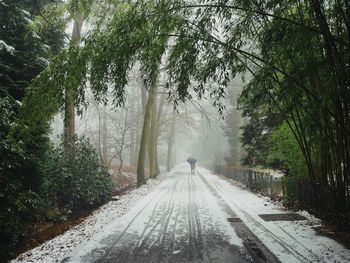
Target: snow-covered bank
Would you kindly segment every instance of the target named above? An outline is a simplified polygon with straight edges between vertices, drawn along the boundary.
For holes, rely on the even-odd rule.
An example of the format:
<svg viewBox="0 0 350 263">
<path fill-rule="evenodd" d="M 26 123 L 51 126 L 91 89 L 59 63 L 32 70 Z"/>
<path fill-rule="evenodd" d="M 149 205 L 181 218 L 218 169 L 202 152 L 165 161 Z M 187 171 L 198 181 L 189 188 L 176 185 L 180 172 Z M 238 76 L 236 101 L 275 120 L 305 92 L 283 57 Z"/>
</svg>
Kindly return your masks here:
<svg viewBox="0 0 350 263">
<path fill-rule="evenodd" d="M 291 212 L 288 208 L 284 206 L 282 201 L 272 200 L 270 197 L 263 194 L 259 192 L 253 192 L 247 187 L 241 183 L 229 178 L 223 176 L 224 179 L 229 181 L 229 182 L 235 186 L 236 186 L 242 190 L 247 191 L 254 195 L 255 195 L 265 202 L 267 203 L 271 203 L 282 212 Z M 302 216 L 306 217 L 308 221 L 306 223 L 312 225 L 312 227 L 318 227 L 322 225 L 322 220 L 316 217 L 308 212 L 304 210 L 301 210 L 297 211 L 292 211 Z M 306 222 L 304 220 L 303 223 L 305 223 Z"/>
<path fill-rule="evenodd" d="M 285 209 L 281 206 L 270 202 L 268 197 L 253 193 L 238 186 L 235 182 L 230 179 L 213 175 L 208 171 L 204 169 L 198 169 L 208 183 L 213 186 L 222 199 L 234 210 L 237 215 L 247 226 L 268 248 L 272 252 L 283 262 L 345 262 L 350 262 L 350 250 L 332 239 L 318 235 L 314 228 L 320 225 L 322 221 L 304 211 L 300 212 L 301 215 L 305 216 L 308 220 L 294 221 L 265 221 L 258 215 L 263 214 L 275 214 L 286 213 Z"/>
<path fill-rule="evenodd" d="M 60 262 L 63 258 L 64 255 L 71 251 L 80 244 L 87 241 L 104 227 L 123 215 L 135 204 L 142 198 L 152 192 L 162 180 L 170 174 L 165 173 L 156 179 L 151 179 L 147 181 L 147 184 L 120 197 L 120 199 L 116 201 L 111 201 L 97 209 L 93 214 L 89 216 L 80 224 L 60 235 L 48 241 L 33 249 L 22 254 L 15 259 L 11 261 L 11 263 L 28 262 L 43 263 Z"/>
</svg>

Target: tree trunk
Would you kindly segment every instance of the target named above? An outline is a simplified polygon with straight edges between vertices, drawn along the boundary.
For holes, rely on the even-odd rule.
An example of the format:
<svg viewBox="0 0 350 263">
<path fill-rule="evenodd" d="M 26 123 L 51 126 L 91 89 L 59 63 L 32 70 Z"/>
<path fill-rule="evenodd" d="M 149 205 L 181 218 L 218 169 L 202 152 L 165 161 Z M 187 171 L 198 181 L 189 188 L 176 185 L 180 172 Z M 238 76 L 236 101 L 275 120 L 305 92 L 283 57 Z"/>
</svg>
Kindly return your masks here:
<svg viewBox="0 0 350 263">
<path fill-rule="evenodd" d="M 156 123 L 157 127 L 156 136 L 156 140 L 158 143 L 159 134 L 160 136 L 161 124 L 161 118 L 163 111 L 164 104 L 166 99 L 166 92 L 163 91 L 161 95 L 159 104 L 156 115 Z M 156 145 L 156 152 L 155 154 L 157 158 L 156 159 L 156 167 L 157 175 L 161 174 L 160 173 L 159 165 L 158 160 L 158 150 Z M 166 82 L 165 74 L 162 83 L 165 87 L 165 80 Z M 158 86 L 160 86 L 159 84 Z"/>
<path fill-rule="evenodd" d="M 172 164 L 171 166 L 172 150 L 173 142 L 172 140 L 168 140 L 167 143 L 168 150 L 167 153 L 167 169 L 168 173 L 170 171 L 172 167 L 171 168 Z"/>
<path fill-rule="evenodd" d="M 147 93 L 147 89 L 143 87 L 140 88 L 141 92 L 141 102 L 143 114 L 143 116 L 145 116 L 146 108 L 149 98 L 151 91 L 148 92 L 148 96 Z M 146 168 L 150 168 L 150 147 L 149 142 L 150 144 L 150 140 L 151 139 L 147 138 L 147 147 L 148 151 L 146 151 L 145 158 L 147 161 L 148 159 L 148 163 L 146 162 L 145 164 Z M 149 123 L 147 127 L 146 128 L 148 129 L 147 133 L 149 137 L 150 131 L 149 132 L 150 127 L 150 122 L 152 121 L 149 121 Z M 151 114 L 150 117 L 151 119 Z"/>
<path fill-rule="evenodd" d="M 107 114 L 105 110 L 101 113 L 103 114 L 102 121 L 102 157 L 103 163 L 106 167 L 108 163 L 108 153 L 107 148 L 108 150 L 107 132 Z"/>
<path fill-rule="evenodd" d="M 150 129 L 149 129 L 151 113 L 152 112 L 153 104 L 155 96 L 154 93 L 156 93 L 156 85 L 153 85 L 150 90 L 150 92 L 146 106 L 144 112 L 144 118 L 142 131 L 138 158 L 137 175 L 137 187 L 139 187 L 144 184 L 146 183 L 145 174 L 145 162 L 146 156 L 147 144 L 149 137 L 149 133 Z"/>
<path fill-rule="evenodd" d="M 142 131 L 141 130 L 141 122 L 143 121 L 142 118 L 144 116 L 144 112 L 142 104 L 139 100 L 137 104 L 137 108 L 136 115 L 137 113 L 136 120 L 136 127 L 134 137 L 135 135 L 135 143 L 133 157 L 133 167 L 135 167 L 136 168 L 138 164 L 138 157 L 140 145 L 140 140 Z M 140 98 L 142 96 L 139 92 L 142 90 L 137 89 L 137 98 Z"/>
<path fill-rule="evenodd" d="M 167 153 L 167 171 L 170 171 L 172 168 L 172 160 L 173 148 L 175 133 L 175 112 L 173 112 L 173 114 L 171 128 L 169 135 L 167 139 L 168 152 Z"/>
<path fill-rule="evenodd" d="M 75 115 L 74 102 L 75 98 L 74 89 L 76 87 L 65 87 L 65 95 L 64 130 L 64 144 L 66 149 L 69 148 L 74 138 L 75 132 Z M 85 17 L 83 11 L 75 17 L 74 22 L 73 30 L 72 34 L 71 45 L 78 47 L 81 41 L 81 31 Z"/>
<path fill-rule="evenodd" d="M 152 92 L 150 91 L 149 97 L 153 96 L 152 100 L 153 100 L 150 118 L 150 125 L 149 130 L 150 128 L 149 139 L 149 154 L 150 174 L 150 178 L 154 178 L 157 177 L 158 173 L 157 147 L 157 142 L 158 134 L 157 130 L 158 126 L 157 105 L 157 97 L 158 87 L 159 83 L 158 82 L 160 73 L 159 70 L 157 70 L 152 88 Z"/>
<path fill-rule="evenodd" d="M 150 139 L 149 143 L 150 151 L 149 157 L 150 161 L 150 178 L 154 178 L 158 175 L 157 166 L 157 120 L 156 116 L 157 112 L 156 113 L 157 105 L 156 107 L 157 101 L 156 102 L 157 90 L 157 83 L 156 83 L 154 88 L 153 97 L 154 95 L 152 108 L 151 112 L 150 131 Z"/>
<path fill-rule="evenodd" d="M 130 125 L 130 128 L 129 132 L 130 138 L 129 159 L 129 164 L 131 168 L 133 168 L 135 164 L 134 161 L 136 158 L 134 158 L 135 149 L 136 145 L 135 134 L 135 127 L 134 125 Z M 130 120 L 136 120 L 135 115 L 135 103 L 131 103 L 131 101 L 128 106 L 130 109 Z M 136 122 L 137 124 L 137 121 Z"/>
<path fill-rule="evenodd" d="M 102 164 L 103 163 L 104 163 L 103 157 L 103 153 L 101 141 L 101 113 L 99 107 L 98 109 L 98 105 L 93 105 L 95 106 L 98 118 L 98 127 L 97 140 L 96 149 L 98 150 L 99 158 Z"/>
</svg>

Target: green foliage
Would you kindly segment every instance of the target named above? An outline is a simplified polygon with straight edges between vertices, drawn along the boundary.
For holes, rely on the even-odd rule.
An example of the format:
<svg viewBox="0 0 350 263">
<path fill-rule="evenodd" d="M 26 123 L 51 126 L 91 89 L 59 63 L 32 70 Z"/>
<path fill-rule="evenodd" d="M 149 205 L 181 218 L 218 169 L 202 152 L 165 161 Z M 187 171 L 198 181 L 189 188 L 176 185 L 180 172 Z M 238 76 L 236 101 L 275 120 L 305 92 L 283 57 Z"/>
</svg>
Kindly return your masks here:
<svg viewBox="0 0 350 263">
<path fill-rule="evenodd" d="M 9 96 L 0 97 L 0 139 L 0 182 L 1 186 L 0 191 L 0 242 L 1 246 L 0 253 L 1 258 L 6 258 L 13 255 L 15 245 L 28 227 L 37 217 L 37 213 L 41 205 L 41 201 L 39 193 L 43 176 L 41 160 L 44 158 L 48 144 L 48 138 L 44 135 L 45 127 L 40 127 L 24 133 L 26 127 L 18 125 L 16 115 L 19 105 Z"/>
<path fill-rule="evenodd" d="M 53 202 L 52 206 L 62 210 L 70 210 L 73 212 L 83 211 L 85 209 L 93 207 L 104 202 L 110 197 L 114 187 L 111 177 L 103 166 L 99 163 L 99 159 L 95 149 L 90 143 L 88 139 L 80 138 L 75 141 L 74 146 L 67 152 L 62 145 L 51 151 L 46 160 L 45 168 L 44 187 L 45 199 Z"/>
<path fill-rule="evenodd" d="M 51 31 L 52 34 L 40 35 L 33 31 L 27 31 L 38 10 L 33 7 L 33 1 L 4 0 L 0 2 L 0 82 L 0 186 L 0 256 L 3 261 L 14 255 L 16 245 L 31 223 L 38 219 L 43 206 L 43 201 L 40 195 L 43 175 L 43 160 L 49 148 L 48 137 L 48 125 L 44 122 L 29 128 L 26 121 L 18 119 L 21 108 L 21 102 L 26 93 L 26 89 L 33 78 L 47 66 L 50 51 L 49 40 L 55 38 L 56 49 L 60 44 L 60 36 L 57 31 Z"/>
<path fill-rule="evenodd" d="M 24 102 L 25 108 L 31 109 L 27 117 L 34 121 L 50 116 L 65 105 L 61 95 L 66 87 L 74 89 L 76 106 L 82 111 L 85 104 L 85 88 L 88 81 L 96 100 L 105 100 L 108 86 L 113 87 L 114 102 L 116 106 L 123 104 L 124 100 L 125 87 L 128 82 L 128 73 L 137 61 L 139 61 L 145 86 L 150 87 L 153 82 L 158 63 L 165 54 L 167 47 L 170 47 L 168 69 L 169 77 L 168 81 L 169 97 L 176 101 L 184 101 L 192 96 L 189 90 L 192 85 L 197 97 L 203 97 L 205 93 L 214 98 L 214 103 L 222 112 L 223 108 L 219 101 L 225 94 L 224 87 L 229 79 L 229 70 L 224 61 L 228 56 L 222 57 L 222 47 L 216 43 L 212 43 L 207 35 L 203 37 L 203 32 L 190 25 L 189 17 L 196 14 L 192 10 L 183 8 L 184 1 L 136 1 L 132 3 L 115 3 L 114 17 L 105 24 L 100 22 L 97 27 L 85 40 L 84 46 L 79 48 L 72 47 L 64 53 L 59 55 L 51 64 L 33 83 L 29 91 L 29 98 Z M 204 26 L 209 22 L 204 17 L 201 22 Z M 168 45 L 174 40 L 175 45 Z M 51 103 L 47 106 L 47 98 Z M 42 89 L 47 92 L 41 93 Z"/>
<path fill-rule="evenodd" d="M 43 1 L 37 1 L 38 6 L 32 3 L 29 6 L 34 8 L 33 12 L 34 16 L 31 22 L 27 25 L 28 33 L 26 34 L 31 34 L 35 35 L 41 39 L 46 45 L 46 49 L 48 53 L 53 55 L 57 54 L 61 50 L 65 43 L 65 30 L 67 25 L 69 21 L 67 16 L 65 15 L 66 7 L 65 9 L 66 4 L 65 4 L 60 0 L 53 2 L 49 0 Z"/>
<path fill-rule="evenodd" d="M 70 0 L 66 2 L 67 8 L 67 9 L 73 17 L 75 16 L 83 13 L 86 16 L 88 16 L 91 11 L 91 7 L 94 1 L 97 2 L 99 2 L 95 0 Z"/>
<path fill-rule="evenodd" d="M 40 126 L 36 129 L 21 126 L 15 116 L 19 106 L 10 96 L 0 98 L 0 139 L 0 184 L 5 187 L 0 188 L 0 254 L 2 258 L 12 257 L 17 243 L 33 222 L 38 220 L 53 219 L 57 220 L 57 216 L 64 220 L 70 210 L 74 212 L 93 207 L 107 200 L 114 188 L 111 178 L 105 169 L 98 161 L 98 156 L 92 145 L 84 138 L 77 140 L 71 152 L 64 152 L 62 146 L 50 149 L 49 141 L 47 137 L 47 128 Z M 58 210 L 56 218 L 50 218 L 46 211 Z"/>
<path fill-rule="evenodd" d="M 271 84 L 266 81 L 262 81 L 257 75 L 256 78 L 252 79 L 245 88 L 239 100 L 239 104 L 243 117 L 248 118 L 249 122 L 240 128 L 243 130 L 241 140 L 242 144 L 245 148 L 247 154 L 242 160 L 243 165 L 254 166 L 259 165 L 264 166 L 268 166 L 267 162 L 267 158 L 269 151 L 270 144 L 269 143 L 269 138 L 273 130 L 282 124 L 283 117 L 282 113 L 274 110 L 267 102 L 273 103 L 266 90 Z"/>
<path fill-rule="evenodd" d="M 210 96 L 221 114 L 224 109 L 219 100 L 225 96 L 229 79 L 239 73 L 250 73 L 251 79 L 244 89 L 241 99 L 241 106 L 250 123 L 244 127 L 243 140 L 247 150 L 246 164 L 276 165 L 277 156 L 271 154 L 268 161 L 268 146 L 274 136 L 279 142 L 273 152 L 282 154 L 283 161 L 278 164 L 301 174 L 303 165 L 297 160 L 295 164 L 287 163 L 291 156 L 281 150 L 280 136 L 288 141 L 288 146 L 293 147 L 293 154 L 297 153 L 289 136 L 293 134 L 306 163 L 312 197 L 322 209 L 321 199 L 316 189 L 318 184 L 335 191 L 339 202 L 345 205 L 337 207 L 339 213 L 344 213 L 350 209 L 350 191 L 346 186 L 350 178 L 349 154 L 350 136 L 350 121 L 349 117 L 350 101 L 350 66 L 349 20 L 344 14 L 349 13 L 347 1 L 309 1 L 305 2 L 265 0 L 253 1 L 240 0 L 224 1 L 206 0 L 195 4 L 182 0 L 139 1 L 116 1 L 114 5 L 116 11 L 112 19 L 100 22 L 86 39 L 82 47 L 73 47 L 56 57 L 50 66 L 31 85 L 24 106 L 25 116 L 35 124 L 42 119 L 48 119 L 64 105 L 63 92 L 66 88 L 73 89 L 75 103 L 81 111 L 86 102 L 85 97 L 85 84 L 89 83 L 96 100 L 105 100 L 109 84 L 112 88 L 116 107 L 123 104 L 129 70 L 139 61 L 145 86 L 149 88 L 154 81 L 156 67 L 163 55 L 167 55 L 167 85 L 170 100 L 184 101 L 195 95 L 200 98 Z M 73 10 L 81 10 L 78 0 Z M 289 127 L 291 133 L 286 133 L 285 124 Z"/>
<path fill-rule="evenodd" d="M 267 165 L 276 169 L 283 170 L 287 176 L 292 175 L 297 177 L 300 176 L 307 176 L 307 169 L 304 157 L 296 140 L 295 137 L 286 123 L 284 123 L 273 131 L 268 138 L 268 146 Z"/>
<path fill-rule="evenodd" d="M 0 44 L 0 87 L 5 90 L 14 98 L 18 100 L 22 99 L 25 93 L 24 89 L 28 86 L 31 79 L 39 73 L 47 65 L 44 58 L 46 52 L 44 47 L 40 42 L 33 34 L 27 34 L 27 30 L 26 27 L 31 18 L 30 14 L 11 1 L 6 0 L 0 2 L 0 24 L 2 25 L 0 28 L 0 33 L 2 44 Z M 11 49 L 5 48 L 3 47 L 8 45 Z"/>
<path fill-rule="evenodd" d="M 342 187 L 350 179 L 350 170 L 347 165 L 350 139 L 349 120 L 349 103 L 350 94 L 348 89 L 350 81 L 349 55 L 350 45 L 345 28 L 349 26 L 349 21 L 339 15 L 347 9 L 344 1 L 324 3 L 319 1 L 312 1 L 298 5 L 291 1 L 284 1 L 280 3 L 273 1 L 261 1 L 265 4 L 260 6 L 253 2 L 249 4 L 239 1 L 242 5 L 241 11 L 247 14 L 242 19 L 249 30 L 248 36 L 255 41 L 256 52 L 250 50 L 245 54 L 251 58 L 252 65 L 246 65 L 253 77 L 243 91 L 241 99 L 241 106 L 245 115 L 250 118 L 250 123 L 244 127 L 243 139 L 249 156 L 255 158 L 259 164 L 285 170 L 288 176 L 285 180 L 288 203 L 297 203 L 308 207 L 312 207 L 326 215 L 331 210 L 334 222 L 341 217 L 349 216 L 349 190 Z"/>
</svg>

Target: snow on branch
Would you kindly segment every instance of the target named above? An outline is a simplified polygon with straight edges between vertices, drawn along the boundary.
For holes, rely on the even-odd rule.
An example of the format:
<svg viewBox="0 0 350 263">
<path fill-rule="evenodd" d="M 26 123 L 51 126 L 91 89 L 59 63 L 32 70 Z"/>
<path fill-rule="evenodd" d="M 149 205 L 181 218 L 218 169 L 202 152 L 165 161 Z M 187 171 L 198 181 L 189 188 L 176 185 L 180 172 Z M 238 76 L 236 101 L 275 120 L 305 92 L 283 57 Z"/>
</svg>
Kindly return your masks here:
<svg viewBox="0 0 350 263">
<path fill-rule="evenodd" d="M 1 40 L 0 41 L 0 50 L 4 50 L 10 54 L 13 55 L 15 51 L 15 48 L 12 46 L 7 44 L 5 41 Z"/>
</svg>

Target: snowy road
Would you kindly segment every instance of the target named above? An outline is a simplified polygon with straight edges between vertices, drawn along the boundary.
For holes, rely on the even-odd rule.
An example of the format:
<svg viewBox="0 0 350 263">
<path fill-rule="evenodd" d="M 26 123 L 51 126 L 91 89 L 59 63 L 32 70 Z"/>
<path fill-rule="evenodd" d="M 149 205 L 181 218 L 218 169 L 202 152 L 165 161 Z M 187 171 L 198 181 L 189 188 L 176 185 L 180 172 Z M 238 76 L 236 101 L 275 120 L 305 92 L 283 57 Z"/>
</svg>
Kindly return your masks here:
<svg viewBox="0 0 350 263">
<path fill-rule="evenodd" d="M 307 220 L 290 222 L 283 221 L 265 222 L 258 214 L 272 214 L 281 213 L 278 207 L 266 202 L 266 199 L 239 188 L 227 180 L 211 174 L 206 170 L 198 169 L 196 175 L 189 175 L 189 169 L 187 165 L 181 165 L 174 169 L 171 176 L 165 180 L 152 192 L 135 205 L 131 210 L 112 224 L 108 225 L 99 233 L 68 255 L 60 262 L 221 262 L 350 262 L 350 252 L 334 241 L 324 237 L 317 236 Z"/>
</svg>

